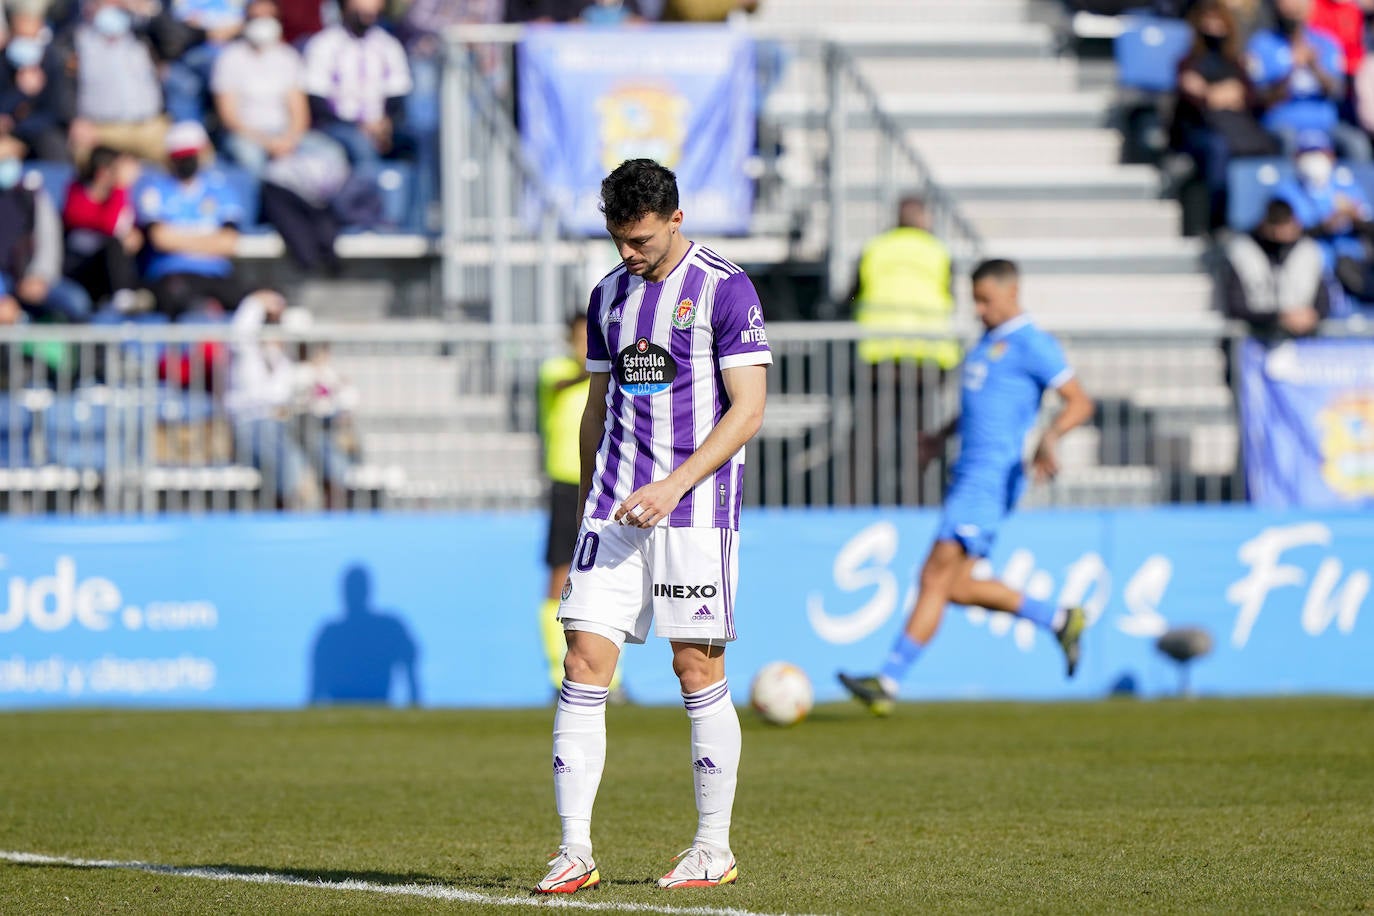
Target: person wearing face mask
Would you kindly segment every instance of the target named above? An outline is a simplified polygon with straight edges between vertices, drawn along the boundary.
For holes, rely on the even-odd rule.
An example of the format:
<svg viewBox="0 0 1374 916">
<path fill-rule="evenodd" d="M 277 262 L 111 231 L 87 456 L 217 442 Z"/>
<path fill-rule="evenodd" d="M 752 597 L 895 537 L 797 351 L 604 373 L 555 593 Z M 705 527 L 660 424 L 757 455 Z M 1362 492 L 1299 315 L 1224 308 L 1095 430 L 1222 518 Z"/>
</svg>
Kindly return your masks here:
<svg viewBox="0 0 1374 916">
<path fill-rule="evenodd" d="M 1292 153 L 1299 131 L 1321 130 L 1331 136 L 1346 159 L 1368 161 L 1371 157 L 1370 139 L 1355 126 L 1340 121 L 1340 106 L 1346 95 L 1346 61 L 1340 46 L 1332 36 L 1309 25 L 1313 0 L 1275 0 L 1275 28 L 1255 32 L 1248 45 L 1249 68 L 1257 90 L 1259 103 L 1264 109 L 1262 124 L 1281 141 L 1286 151 Z"/>
<path fill-rule="evenodd" d="M 1194 44 L 1179 66 L 1178 97 L 1171 126 L 1171 147 L 1190 156 L 1208 189 L 1210 221 L 1213 230 L 1224 223 L 1226 208 L 1227 166 L 1233 157 L 1273 154 L 1277 145 L 1259 123 L 1254 112 L 1255 97 L 1241 50 L 1241 39 L 1234 16 L 1223 0 L 1198 0 L 1186 17 L 1194 32 Z"/>
<path fill-rule="evenodd" d="M 1337 164 L 1329 138 L 1321 131 L 1305 131 L 1297 137 L 1298 154 L 1295 160 L 1296 181 L 1281 182 L 1276 191 L 1277 196 L 1289 203 L 1306 232 L 1316 239 L 1322 251 L 1326 270 L 1338 278 L 1347 291 L 1360 299 L 1374 292 L 1374 286 L 1368 283 L 1371 260 L 1367 240 L 1374 232 L 1374 206 L 1348 169 Z"/>
<path fill-rule="evenodd" d="M 1262 336 L 1303 336 L 1313 333 L 1331 308 L 1323 254 L 1317 242 L 1304 235 L 1303 227 L 1288 201 L 1276 198 L 1269 202 L 1259 225 L 1249 233 L 1238 233 L 1227 241 L 1220 283 L 1221 304 L 1226 315 L 1246 322 L 1254 334 Z"/>
<path fill-rule="evenodd" d="M 73 38 L 77 67 L 76 117 L 69 131 L 73 154 L 80 165 L 95 146 L 105 146 L 152 161 L 164 160 L 167 122 L 163 115 L 162 90 L 152 52 L 144 40 L 133 32 L 133 18 L 119 0 L 86 0 L 83 21 L 76 29 Z"/>
<path fill-rule="evenodd" d="M 299 52 L 282 41 L 282 29 L 275 0 L 253 0 L 247 7 L 242 37 L 228 46 L 217 61 L 211 83 L 216 110 L 225 133 L 223 147 L 231 159 L 254 175 L 260 175 L 269 161 L 293 154 L 305 139 L 310 125 L 309 107 L 303 88 L 303 64 Z"/>
<path fill-rule="evenodd" d="M 164 82 L 167 111 L 174 121 L 203 121 L 206 109 L 207 91 L 216 62 L 223 51 L 240 33 L 244 24 L 244 0 L 172 0 L 169 4 L 173 17 L 185 26 L 197 40 L 167 64 Z"/>
<path fill-rule="evenodd" d="M 40 183 L 24 178 L 22 160 L 23 144 L 11 137 L 0 137 L 0 275 L 23 311 L 40 320 L 77 322 L 86 321 L 91 311 L 90 297 L 78 285 L 62 277 L 63 241 L 60 221 L 51 199 Z"/>
<path fill-rule="evenodd" d="M 314 127 L 343 145 L 353 166 L 377 166 L 382 158 L 397 154 L 404 138 L 399 128 L 406 97 L 412 90 L 412 79 L 405 51 L 399 40 L 378 25 L 384 0 L 343 0 L 340 23 L 315 35 L 305 47 L 305 86 Z"/>
<path fill-rule="evenodd" d="M 212 312 L 232 311 L 247 292 L 235 275 L 233 260 L 244 215 L 243 201 L 219 171 L 204 168 L 202 160 L 210 158 L 210 145 L 204 129 L 198 122 L 179 122 L 168 129 L 166 145 L 171 175 L 151 175 L 137 190 L 135 203 L 137 219 L 146 241 L 147 251 L 143 274 L 154 294 L 158 310 L 174 319 L 203 305 Z"/>
<path fill-rule="evenodd" d="M 0 63 L 0 126 L 25 143 L 30 158 L 51 161 L 68 161 L 67 129 L 75 115 L 75 83 L 68 68 L 69 56 L 62 48 L 53 44 L 51 31 L 44 20 L 42 11 L 28 4 L 11 8 L 11 37 Z"/>
</svg>

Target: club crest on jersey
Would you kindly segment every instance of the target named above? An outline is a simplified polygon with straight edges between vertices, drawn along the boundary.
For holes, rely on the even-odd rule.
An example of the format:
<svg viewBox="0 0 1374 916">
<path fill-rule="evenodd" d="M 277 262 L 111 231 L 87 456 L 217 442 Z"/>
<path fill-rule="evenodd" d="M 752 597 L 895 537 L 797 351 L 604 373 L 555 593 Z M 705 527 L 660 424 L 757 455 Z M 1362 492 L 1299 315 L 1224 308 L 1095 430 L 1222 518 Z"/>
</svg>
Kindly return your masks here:
<svg viewBox="0 0 1374 916">
<path fill-rule="evenodd" d="M 988 351 L 988 359 L 991 361 L 997 361 L 1004 357 L 1007 350 L 1007 343 L 1004 341 L 999 341 L 991 346 Z"/>
<path fill-rule="evenodd" d="M 618 353 L 613 367 L 619 387 L 625 393 L 635 397 L 656 395 L 668 390 L 676 377 L 677 365 L 671 355 L 663 348 L 642 337 L 633 344 L 624 348 Z"/>
<path fill-rule="evenodd" d="M 696 314 L 696 306 L 692 299 L 684 298 L 676 306 L 672 320 L 673 327 L 684 331 L 692 327 Z"/>
</svg>

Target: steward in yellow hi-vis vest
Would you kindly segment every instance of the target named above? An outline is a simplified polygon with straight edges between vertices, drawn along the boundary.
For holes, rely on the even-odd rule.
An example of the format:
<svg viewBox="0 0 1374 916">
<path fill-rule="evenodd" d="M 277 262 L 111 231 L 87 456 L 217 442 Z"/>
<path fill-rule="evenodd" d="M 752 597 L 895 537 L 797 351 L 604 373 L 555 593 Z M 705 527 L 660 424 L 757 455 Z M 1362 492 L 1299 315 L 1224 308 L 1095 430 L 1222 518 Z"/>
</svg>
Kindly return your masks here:
<svg viewBox="0 0 1374 916">
<path fill-rule="evenodd" d="M 564 680 L 563 661 L 566 645 L 562 624 L 557 618 L 561 593 L 567 581 L 584 508 L 579 498 L 581 476 L 580 427 L 590 388 L 590 377 L 586 368 L 587 330 L 586 316 L 578 313 L 568 321 L 569 349 L 567 354 L 548 359 L 540 366 L 538 388 L 538 418 L 544 458 L 544 468 L 550 482 L 545 560 L 549 575 L 545 595 L 540 607 L 539 621 L 550 681 L 555 693 Z M 614 696 L 624 699 L 618 668 L 610 687 Z"/>
<path fill-rule="evenodd" d="M 872 364 L 905 360 L 933 363 L 946 370 L 958 365 L 962 353 L 952 329 L 954 303 L 951 291 L 951 258 L 944 244 L 925 228 L 925 204 L 918 198 L 906 198 L 900 203 L 899 226 L 868 241 L 859 264 L 854 317 L 860 327 L 889 331 L 894 335 L 865 339 L 859 342 L 858 355 L 863 362 Z M 901 332 L 934 335 L 926 338 L 897 336 Z"/>
</svg>

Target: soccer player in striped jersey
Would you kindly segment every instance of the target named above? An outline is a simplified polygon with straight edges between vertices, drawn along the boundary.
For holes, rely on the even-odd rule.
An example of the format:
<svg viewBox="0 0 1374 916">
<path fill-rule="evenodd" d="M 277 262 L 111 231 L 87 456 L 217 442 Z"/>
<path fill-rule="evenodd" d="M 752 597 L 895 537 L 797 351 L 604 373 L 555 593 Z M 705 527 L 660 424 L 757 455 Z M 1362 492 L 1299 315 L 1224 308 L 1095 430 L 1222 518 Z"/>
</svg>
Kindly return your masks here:
<svg viewBox="0 0 1374 916">
<path fill-rule="evenodd" d="M 553 735 L 553 771 L 563 841 L 536 893 L 571 893 L 601 881 L 592 853 L 591 815 L 605 760 L 607 694 L 623 644 L 645 642 L 652 621 L 657 636 L 668 639 L 691 727 L 691 762 L 699 819 L 695 838 L 658 883 L 667 889 L 731 884 L 738 875 L 728 836 L 740 754 L 740 728 L 725 673 L 725 645 L 735 638 L 735 587 L 745 445 L 762 424 L 770 353 L 760 301 L 748 276 L 730 261 L 685 237 L 675 175 L 654 161 L 638 158 L 621 164 L 602 182 L 602 210 L 623 262 L 597 285 L 590 296 L 587 363 L 591 385 L 581 431 L 583 519 L 559 611 L 568 646 Z"/>
<path fill-rule="evenodd" d="M 879 672 L 871 675 L 838 674 L 841 685 L 878 716 L 890 713 L 900 682 L 934 636 L 948 603 L 982 607 L 1027 618 L 1053 635 L 1065 654 L 1067 675 L 1073 677 L 1080 657 L 1080 638 L 1087 623 L 1082 608 L 1063 608 L 1016 591 L 1001 582 L 975 579 L 972 571 L 979 560 L 988 556 L 999 527 L 1024 490 L 1023 442 L 1034 424 L 1046 389 L 1056 391 L 1064 402 L 1039 441 L 1032 463 L 1036 476 L 1044 481 L 1057 473 L 1056 443 L 1063 435 L 1093 417 L 1094 407 L 1054 338 L 1034 325 L 1020 307 L 1018 267 L 1011 261 L 997 259 L 981 262 L 971 274 L 976 311 L 987 333 L 967 355 L 962 368 L 961 412 L 956 421 L 934 437 L 941 442 L 957 430 L 961 450 L 953 469 L 941 523 L 921 573 L 916 602 Z"/>
</svg>

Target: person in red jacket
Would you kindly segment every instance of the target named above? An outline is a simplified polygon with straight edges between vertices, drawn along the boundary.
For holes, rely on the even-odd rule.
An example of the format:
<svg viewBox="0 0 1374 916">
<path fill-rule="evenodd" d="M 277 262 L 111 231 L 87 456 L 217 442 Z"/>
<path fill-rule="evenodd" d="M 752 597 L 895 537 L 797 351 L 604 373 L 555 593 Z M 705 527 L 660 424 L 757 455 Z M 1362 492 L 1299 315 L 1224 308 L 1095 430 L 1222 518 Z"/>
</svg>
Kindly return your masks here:
<svg viewBox="0 0 1374 916">
<path fill-rule="evenodd" d="M 1365 54 L 1364 37 L 1364 14 L 1357 0 L 1312 0 L 1310 27 L 1326 32 L 1336 39 L 1344 54 L 1347 78 L 1353 78 L 1359 68 Z"/>
<path fill-rule="evenodd" d="M 143 245 L 142 233 L 135 224 L 135 214 L 130 189 L 137 177 L 139 167 L 135 158 L 106 147 L 96 147 L 68 190 L 62 216 L 67 240 L 64 273 L 85 288 L 96 304 L 108 299 L 116 311 L 123 313 L 146 311 L 152 307 L 153 297 L 148 291 L 140 288 L 135 258 Z"/>
</svg>

